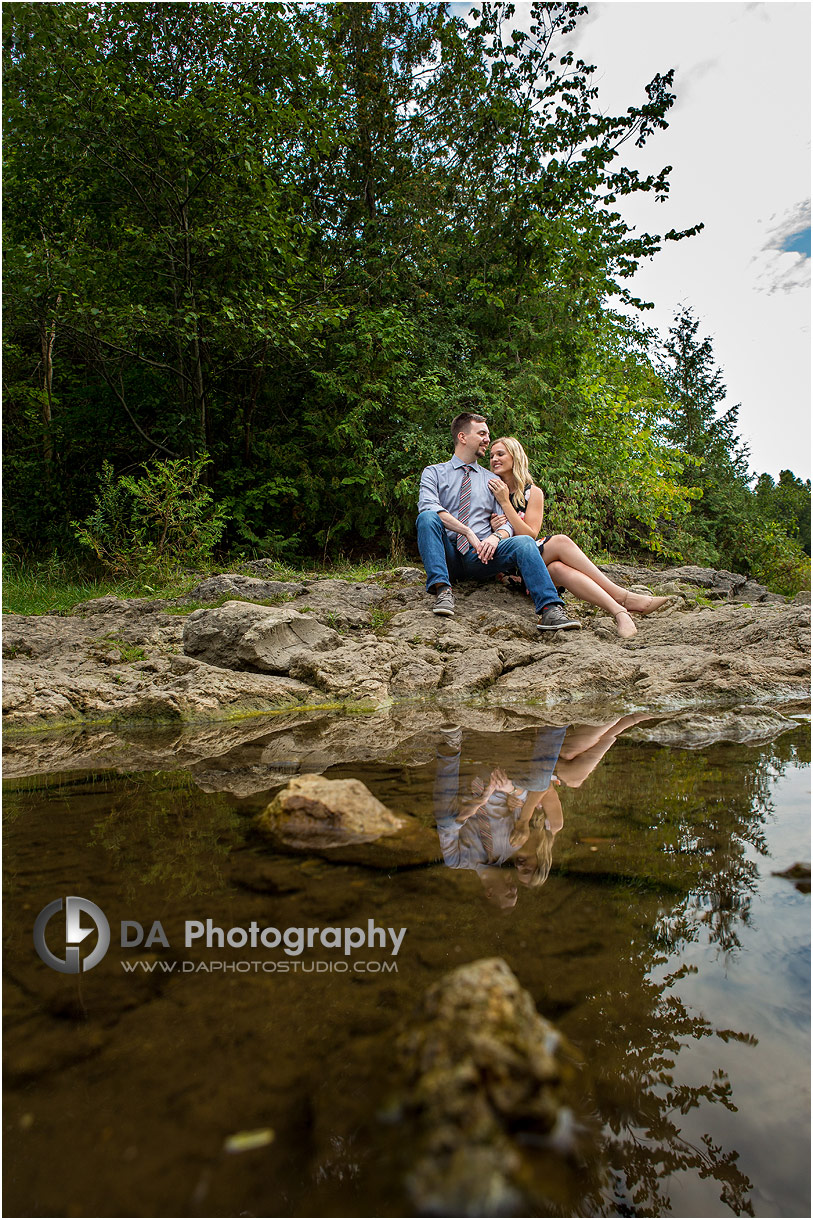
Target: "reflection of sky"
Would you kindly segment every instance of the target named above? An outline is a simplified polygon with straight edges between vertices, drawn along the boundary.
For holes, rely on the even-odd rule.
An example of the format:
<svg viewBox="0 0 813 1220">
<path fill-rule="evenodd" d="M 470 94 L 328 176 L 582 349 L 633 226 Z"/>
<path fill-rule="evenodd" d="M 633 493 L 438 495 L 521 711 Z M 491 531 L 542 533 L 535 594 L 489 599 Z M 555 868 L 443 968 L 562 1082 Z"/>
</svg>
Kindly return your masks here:
<svg viewBox="0 0 813 1220">
<path fill-rule="evenodd" d="M 713 1037 L 692 1041 L 684 1056 L 678 1055 L 674 1071 L 675 1081 L 709 1079 L 717 1068 L 725 1071 L 731 1081 L 736 1112 L 704 1106 L 684 1116 L 675 1116 L 684 1138 L 699 1147 L 707 1131 L 717 1144 L 739 1151 L 742 1165 L 755 1185 L 752 1197 L 757 1215 L 796 1215 L 808 1180 L 809 1164 L 798 1161 L 799 1133 L 809 1122 L 810 1034 L 810 897 L 797 891 L 791 881 L 771 875 L 810 858 L 810 768 L 787 767 L 785 775 L 774 782 L 772 800 L 776 812 L 764 826 L 769 854 L 763 858 L 746 845 L 746 856 L 758 864 L 760 877 L 752 905 L 751 923 L 738 930 L 743 949 L 725 957 L 706 943 L 684 944 L 676 956 L 651 974 L 658 981 L 685 961 L 696 967 L 699 973 L 681 978 L 672 988 L 692 1014 L 704 1016 L 715 1029 L 731 1029 L 753 1035 L 759 1044 L 754 1046 Z M 679 1188 L 683 1215 L 703 1214 L 708 1204 L 707 1193 L 684 1173 Z"/>
</svg>

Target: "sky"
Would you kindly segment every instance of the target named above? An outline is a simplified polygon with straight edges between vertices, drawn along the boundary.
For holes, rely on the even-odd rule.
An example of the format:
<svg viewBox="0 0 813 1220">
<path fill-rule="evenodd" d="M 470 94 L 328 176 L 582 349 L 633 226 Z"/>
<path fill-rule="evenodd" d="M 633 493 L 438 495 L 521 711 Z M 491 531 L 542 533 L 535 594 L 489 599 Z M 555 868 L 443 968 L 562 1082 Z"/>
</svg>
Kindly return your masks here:
<svg viewBox="0 0 813 1220">
<path fill-rule="evenodd" d="M 669 243 L 626 284 L 638 296 L 656 304 L 642 319 L 665 336 L 679 306 L 689 304 L 700 321 L 699 337 L 709 335 L 729 393 L 721 409 L 740 404 L 739 433 L 750 446 L 752 470 L 777 478 L 781 468 L 810 478 L 810 64 L 811 8 L 809 3 L 608 0 L 591 4 L 567 42 L 586 63 L 595 65 L 600 109 L 619 113 L 645 100 L 644 87 L 656 73 L 674 68 L 677 100 L 669 114 L 669 128 L 652 136 L 643 150 L 625 150 L 624 161 L 644 173 L 672 165 L 670 198 L 659 205 L 649 195 L 619 201 L 618 210 L 641 231 L 662 233 L 704 222 L 706 228 L 695 237 Z M 530 5 L 518 2 L 511 26 L 528 28 Z"/>
</svg>

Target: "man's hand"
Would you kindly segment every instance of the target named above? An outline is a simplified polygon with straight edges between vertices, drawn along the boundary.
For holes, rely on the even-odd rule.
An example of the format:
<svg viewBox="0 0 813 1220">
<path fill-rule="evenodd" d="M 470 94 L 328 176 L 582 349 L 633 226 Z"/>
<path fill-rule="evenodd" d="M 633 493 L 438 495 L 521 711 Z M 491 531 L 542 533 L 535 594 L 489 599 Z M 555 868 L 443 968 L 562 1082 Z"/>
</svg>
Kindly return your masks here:
<svg viewBox="0 0 813 1220">
<path fill-rule="evenodd" d="M 503 540 L 495 534 L 493 534 L 484 540 L 478 540 L 473 544 L 477 552 L 479 558 L 484 564 L 490 562 L 494 555 L 501 540 Z"/>
</svg>

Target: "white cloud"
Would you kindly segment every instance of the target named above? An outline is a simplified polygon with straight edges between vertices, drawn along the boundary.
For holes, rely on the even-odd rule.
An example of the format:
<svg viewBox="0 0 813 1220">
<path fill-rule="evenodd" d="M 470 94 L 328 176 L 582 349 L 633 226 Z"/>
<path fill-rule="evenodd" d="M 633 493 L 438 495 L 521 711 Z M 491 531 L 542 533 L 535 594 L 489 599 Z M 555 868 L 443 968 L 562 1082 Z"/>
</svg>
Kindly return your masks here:
<svg viewBox="0 0 813 1220">
<path fill-rule="evenodd" d="M 626 157 L 642 174 L 673 165 L 671 198 L 661 206 L 646 195 L 625 200 L 624 215 L 639 231 L 663 232 L 705 222 L 705 228 L 696 238 L 666 245 L 660 254 L 642 267 L 630 285 L 636 294 L 656 304 L 645 320 L 665 334 L 681 300 L 693 306 L 704 334 L 711 334 L 729 392 L 726 406 L 741 403 L 740 431 L 751 448 L 753 469 L 777 475 L 782 467 L 808 478 L 810 449 L 809 259 L 795 251 L 782 250 L 782 242 L 805 227 L 798 201 L 809 197 L 810 6 L 800 3 L 619 3 L 591 4 L 591 21 L 578 39 L 579 56 L 597 65 L 600 107 L 619 113 L 642 99 L 644 85 L 657 73 L 675 67 L 676 104 L 671 111 L 669 130 L 655 134 L 642 151 L 629 150 Z"/>
<path fill-rule="evenodd" d="M 771 217 L 764 245 L 753 261 L 756 266 L 756 284 L 759 290 L 767 293 L 804 291 L 810 288 L 811 278 L 811 260 L 808 254 L 785 248 L 788 242 L 806 231 L 809 233 L 811 222 L 810 200 L 807 199 L 788 209 L 782 217 Z"/>
</svg>

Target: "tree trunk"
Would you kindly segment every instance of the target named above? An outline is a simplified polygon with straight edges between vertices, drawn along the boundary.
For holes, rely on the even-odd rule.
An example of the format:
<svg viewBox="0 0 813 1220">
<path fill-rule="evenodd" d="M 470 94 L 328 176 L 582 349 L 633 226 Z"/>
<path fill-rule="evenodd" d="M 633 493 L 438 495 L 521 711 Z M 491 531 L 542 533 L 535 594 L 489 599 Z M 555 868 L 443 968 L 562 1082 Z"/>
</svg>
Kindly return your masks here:
<svg viewBox="0 0 813 1220">
<path fill-rule="evenodd" d="M 42 360 L 42 379 L 43 396 L 41 400 L 41 416 L 43 424 L 43 456 L 46 470 L 49 474 L 53 456 L 53 448 L 51 430 L 53 407 L 52 387 L 53 379 L 53 351 L 55 339 L 56 317 L 61 300 L 61 293 L 57 298 L 50 324 L 42 317 L 39 324 Z"/>
</svg>

